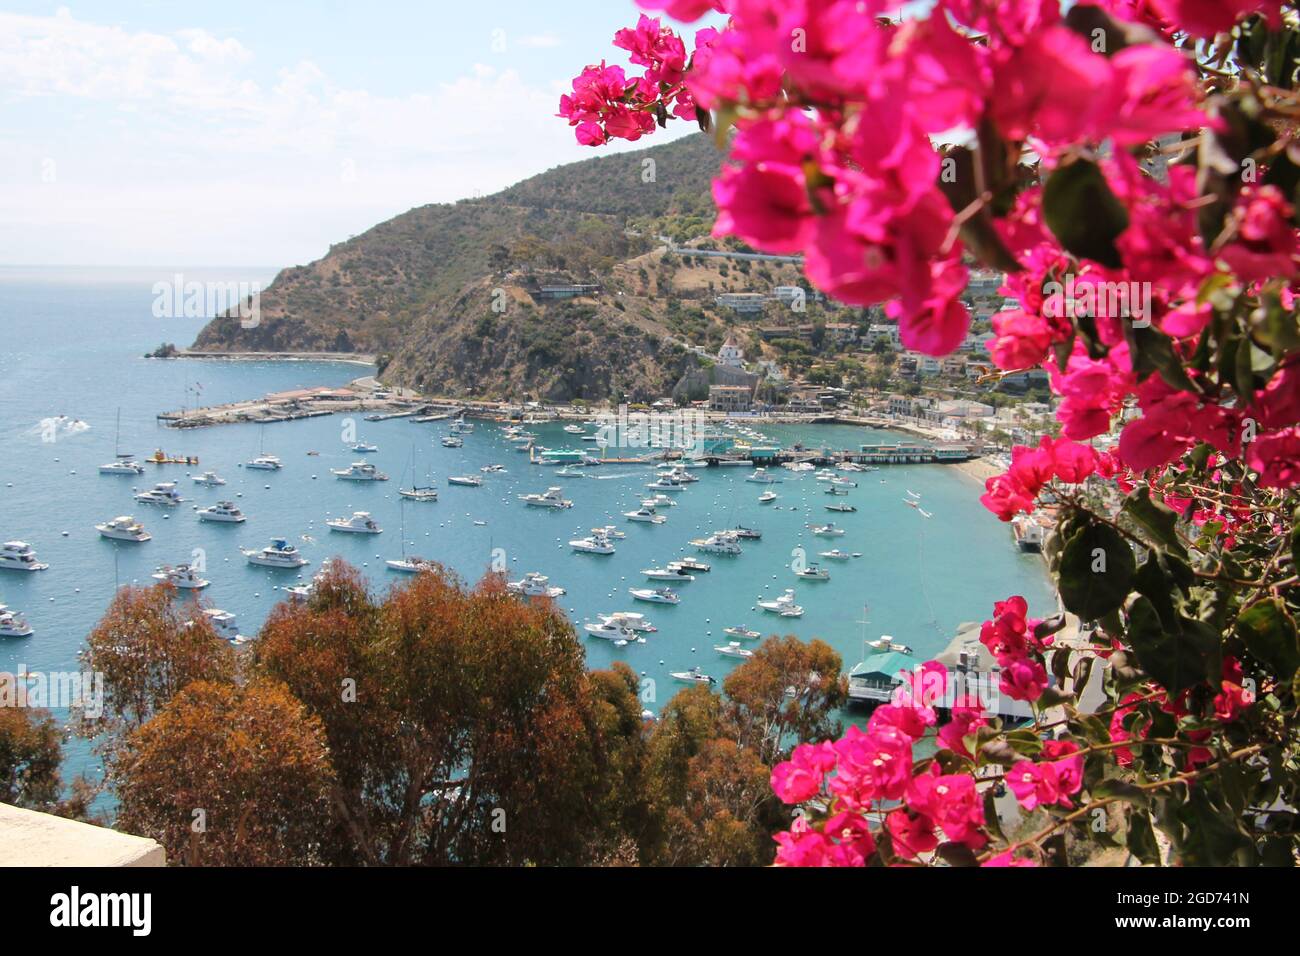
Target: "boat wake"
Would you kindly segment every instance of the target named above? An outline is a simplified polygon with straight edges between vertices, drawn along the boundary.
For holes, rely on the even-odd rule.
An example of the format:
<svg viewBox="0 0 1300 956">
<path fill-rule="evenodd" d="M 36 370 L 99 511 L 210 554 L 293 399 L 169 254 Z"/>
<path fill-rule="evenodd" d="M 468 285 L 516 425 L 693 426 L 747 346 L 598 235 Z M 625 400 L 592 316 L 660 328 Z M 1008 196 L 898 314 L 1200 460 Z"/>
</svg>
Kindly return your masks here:
<svg viewBox="0 0 1300 956">
<path fill-rule="evenodd" d="M 27 434 L 32 437 L 40 438 L 46 441 L 52 441 L 75 436 L 90 430 L 91 426 L 84 421 L 60 415 L 45 418 L 29 429 Z"/>
</svg>

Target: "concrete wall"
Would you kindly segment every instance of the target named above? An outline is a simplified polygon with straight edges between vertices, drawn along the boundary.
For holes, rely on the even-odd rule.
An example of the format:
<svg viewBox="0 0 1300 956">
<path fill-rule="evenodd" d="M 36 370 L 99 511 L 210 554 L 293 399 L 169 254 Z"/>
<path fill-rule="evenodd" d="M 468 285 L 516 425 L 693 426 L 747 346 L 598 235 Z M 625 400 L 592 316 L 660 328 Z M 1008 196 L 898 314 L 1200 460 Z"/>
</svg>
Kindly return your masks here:
<svg viewBox="0 0 1300 956">
<path fill-rule="evenodd" d="M 33 866 L 114 867 L 165 866 L 165 850 L 156 841 L 43 813 L 0 804 L 0 867 Z"/>
</svg>

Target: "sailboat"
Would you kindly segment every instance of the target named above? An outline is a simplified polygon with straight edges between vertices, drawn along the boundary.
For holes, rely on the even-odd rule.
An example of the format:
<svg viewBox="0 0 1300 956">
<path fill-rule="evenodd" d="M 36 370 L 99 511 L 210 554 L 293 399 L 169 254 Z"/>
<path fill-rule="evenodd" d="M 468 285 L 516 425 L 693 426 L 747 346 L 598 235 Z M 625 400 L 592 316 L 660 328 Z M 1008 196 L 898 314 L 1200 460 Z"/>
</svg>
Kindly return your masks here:
<svg viewBox="0 0 1300 956">
<path fill-rule="evenodd" d="M 406 552 L 407 544 L 405 533 L 405 524 L 404 501 L 400 502 L 401 520 L 402 559 L 398 560 L 389 560 L 385 562 L 388 569 L 396 572 L 414 574 L 433 569 L 433 562 L 416 556 L 408 556 Z"/>
<path fill-rule="evenodd" d="M 438 497 L 437 492 L 433 485 L 421 486 L 415 483 L 415 450 L 413 446 L 411 460 L 411 466 L 413 485 L 409 488 L 399 488 L 399 493 L 402 498 L 423 502 L 436 502 Z"/>
<path fill-rule="evenodd" d="M 134 455 L 129 453 L 121 453 L 120 448 L 120 406 L 117 411 L 117 421 L 115 435 L 115 461 L 99 466 L 100 474 L 121 475 L 135 475 L 144 474 L 145 468 L 134 460 Z"/>
<path fill-rule="evenodd" d="M 279 471 L 284 465 L 279 458 L 273 455 L 269 455 L 264 452 L 264 437 L 265 425 L 261 426 L 259 445 L 259 453 L 257 457 L 248 462 L 244 463 L 244 467 L 256 470 Z"/>
</svg>

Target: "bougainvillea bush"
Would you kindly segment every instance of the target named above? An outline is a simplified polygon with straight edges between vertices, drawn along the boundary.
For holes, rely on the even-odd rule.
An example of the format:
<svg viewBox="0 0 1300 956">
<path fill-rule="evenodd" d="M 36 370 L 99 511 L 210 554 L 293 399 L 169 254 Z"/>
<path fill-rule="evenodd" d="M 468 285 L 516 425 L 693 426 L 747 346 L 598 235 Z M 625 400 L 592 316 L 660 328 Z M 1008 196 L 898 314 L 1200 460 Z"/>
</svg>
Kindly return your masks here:
<svg viewBox="0 0 1300 956">
<path fill-rule="evenodd" d="M 1300 332 L 1296 314 L 1300 18 L 1291 6 L 1242 0 L 1109 0 L 1062 9 L 1057 0 L 938 0 L 928 12 L 904 15 L 878 0 L 641 0 L 648 12 L 613 40 L 633 66 L 587 66 L 559 106 L 581 144 L 638 139 L 675 120 L 700 124 L 730 156 L 715 184 L 716 232 L 768 253 L 803 253 L 808 280 L 845 304 L 885 304 L 906 347 L 941 356 L 964 342 L 972 319 L 961 298 L 973 265 L 1005 273 L 1004 294 L 1019 305 L 994 316 L 988 378 L 1042 367 L 1058 400 L 1059 437 L 1015 449 L 1008 472 L 989 479 L 983 503 L 1005 522 L 1052 506 L 1048 559 L 1068 616 L 1033 621 L 1022 598 L 995 595 L 980 639 L 1000 665 L 1001 695 L 1032 704 L 1035 721 L 1011 730 L 971 699 L 938 710 L 917 688 L 950 678 L 933 662 L 842 740 L 800 745 L 774 771 L 771 783 L 795 822 L 777 841 L 776 862 L 794 865 L 1042 865 L 1129 853 L 1146 863 L 1293 865 L 1296 857 L 1297 759 L 1297 484 L 1300 480 Z M 1096 677 L 1106 699 L 1084 708 L 1079 692 Z M 1005 828 L 994 809 L 999 795 L 1020 807 Z M 682 35 L 654 12 L 698 27 Z"/>
</svg>

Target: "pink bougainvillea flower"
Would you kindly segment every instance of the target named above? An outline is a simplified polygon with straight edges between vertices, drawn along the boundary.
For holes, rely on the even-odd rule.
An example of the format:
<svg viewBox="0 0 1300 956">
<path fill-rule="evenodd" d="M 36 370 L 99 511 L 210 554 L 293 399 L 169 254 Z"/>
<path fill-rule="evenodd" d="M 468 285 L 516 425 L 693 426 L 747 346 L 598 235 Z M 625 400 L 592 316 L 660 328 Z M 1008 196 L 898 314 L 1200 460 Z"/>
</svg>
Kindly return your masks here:
<svg viewBox="0 0 1300 956">
<path fill-rule="evenodd" d="M 939 774 L 935 765 L 935 772 L 918 774 L 911 782 L 906 793 L 906 805 L 915 813 L 929 819 L 951 840 L 976 850 L 988 841 L 981 829 L 985 822 L 981 795 L 977 791 L 974 778 L 968 774 Z"/>
<path fill-rule="evenodd" d="M 1258 484 L 1269 488 L 1288 489 L 1300 484 L 1300 428 L 1292 427 L 1283 430 L 1261 435 L 1247 445 L 1246 459 L 1248 466 L 1259 474 Z"/>
<path fill-rule="evenodd" d="M 818 744 L 803 744 L 795 748 L 789 761 L 780 762 L 773 768 L 770 781 L 774 792 L 785 803 L 796 804 L 810 799 L 820 791 L 825 774 L 834 768 L 836 758 L 834 749 L 829 741 Z"/>
<path fill-rule="evenodd" d="M 725 0 L 635 0 L 642 9 L 663 12 L 674 19 L 683 22 L 692 22 L 710 12 L 725 12 Z"/>
<path fill-rule="evenodd" d="M 893 849 L 901 858 L 915 860 L 920 854 L 931 852 L 937 847 L 939 842 L 934 822 L 924 815 L 914 813 L 904 806 L 890 812 L 885 819 L 885 825 L 890 835 Z"/>
</svg>

